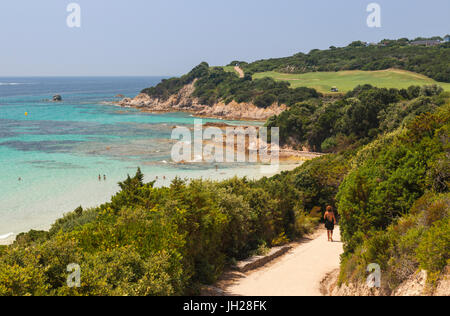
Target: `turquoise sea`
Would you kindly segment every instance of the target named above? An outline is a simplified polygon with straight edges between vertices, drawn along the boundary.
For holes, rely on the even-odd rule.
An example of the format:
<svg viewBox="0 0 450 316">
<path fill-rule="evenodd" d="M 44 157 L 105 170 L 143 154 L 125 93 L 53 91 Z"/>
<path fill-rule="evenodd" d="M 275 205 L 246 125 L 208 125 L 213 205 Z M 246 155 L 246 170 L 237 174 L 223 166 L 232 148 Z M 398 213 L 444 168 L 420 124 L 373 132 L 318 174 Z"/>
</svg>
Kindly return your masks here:
<svg viewBox="0 0 450 316">
<path fill-rule="evenodd" d="M 259 167 L 251 165 L 221 165 L 217 172 L 213 164 L 200 164 L 184 166 L 171 163 L 170 154 L 172 143 L 170 139 L 173 126 L 192 126 L 195 118 L 186 113 L 151 114 L 132 109 L 124 109 L 110 103 L 119 99 L 113 97 L 119 94 L 132 97 L 144 88 L 158 83 L 162 77 L 84 78 L 37 78 L 0 78 L 0 239 L 4 240 L 18 233 L 32 229 L 48 229 L 52 222 L 78 206 L 93 207 L 105 202 L 118 190 L 117 182 L 136 172 L 139 165 L 146 176 L 146 181 L 152 181 L 158 176 L 157 186 L 168 185 L 174 177 L 223 179 L 234 175 L 241 176 L 259 177 Z M 63 102 L 57 103 L 49 101 L 55 93 L 63 96 Z M 204 122 L 219 121 L 204 118 Z M 234 124 L 243 124 L 243 122 L 228 122 Z"/>
</svg>

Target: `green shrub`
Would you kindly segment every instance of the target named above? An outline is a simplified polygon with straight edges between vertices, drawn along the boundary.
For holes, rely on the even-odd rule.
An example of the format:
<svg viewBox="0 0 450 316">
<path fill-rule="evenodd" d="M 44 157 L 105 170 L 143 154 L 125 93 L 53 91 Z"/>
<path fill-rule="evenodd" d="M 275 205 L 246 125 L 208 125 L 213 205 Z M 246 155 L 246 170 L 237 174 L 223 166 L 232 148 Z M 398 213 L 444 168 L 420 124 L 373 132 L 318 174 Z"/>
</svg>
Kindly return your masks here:
<svg viewBox="0 0 450 316">
<path fill-rule="evenodd" d="M 290 242 L 289 241 L 289 240 L 284 232 L 280 234 L 279 233 L 279 237 L 278 235 L 275 239 L 274 238 L 271 244 L 276 247 L 278 246 L 282 246 Z"/>
<path fill-rule="evenodd" d="M 79 227 L 91 222 L 95 221 L 98 215 L 98 209 L 90 209 L 85 211 L 81 208 L 77 208 L 74 212 L 66 214 L 63 218 L 57 220 L 52 226 L 49 232 L 50 236 L 54 235 L 61 230 L 61 231 L 65 232 L 69 232 Z"/>
<path fill-rule="evenodd" d="M 21 296 L 44 295 L 48 294 L 49 286 L 47 282 L 48 280 L 45 274 L 45 270 L 39 264 L 39 255 L 36 253 L 29 250 L 15 249 L 9 248 L 0 260 L 0 296 Z"/>
<path fill-rule="evenodd" d="M 417 256 L 421 268 L 433 273 L 442 271 L 447 265 L 450 258 L 450 217 L 446 217 L 446 218 L 435 223 L 423 237 L 416 251 Z"/>
<path fill-rule="evenodd" d="M 251 253 L 251 256 L 262 256 L 267 255 L 270 251 L 271 250 L 264 241 L 258 247 L 256 250 Z"/>
<path fill-rule="evenodd" d="M 438 279 L 441 272 L 445 269 L 449 262 L 449 244 L 450 232 L 449 217 L 447 213 L 450 199 L 449 193 L 436 195 L 428 192 L 414 203 L 409 215 L 403 217 L 395 224 L 390 225 L 386 231 L 374 231 L 366 235 L 364 239 L 354 245 L 354 251 L 343 256 L 340 278 L 340 283 L 357 282 L 362 282 L 365 276 L 365 267 L 371 263 L 378 263 L 382 268 L 384 293 L 388 294 L 420 269 L 427 270 L 429 277 L 428 282 L 433 283 Z M 439 214 L 431 224 L 429 214 L 435 214 L 437 209 Z"/>
<path fill-rule="evenodd" d="M 317 228 L 319 222 L 321 218 L 322 217 L 312 217 L 303 212 L 299 212 L 296 217 L 295 226 L 296 231 L 299 236 L 302 236 L 313 232 L 315 228 Z"/>
<path fill-rule="evenodd" d="M 84 211 L 80 208 L 66 215 L 55 223 L 49 233 L 32 231 L 21 236 L 16 245 L 3 249 L 0 258 L 0 294 L 19 295 L 174 295 L 197 294 L 201 284 L 210 284 L 216 282 L 226 265 L 258 252 L 266 251 L 268 246 L 286 243 L 311 229 L 313 221 L 304 213 L 301 223 L 296 221 L 297 193 L 290 175 L 257 181 L 236 178 L 221 182 L 193 180 L 188 183 L 176 178 L 169 188 L 154 188 L 152 183 L 144 184 L 142 174 L 139 169 L 134 177 L 129 177 L 119 184 L 121 191 L 111 198 L 111 202 L 94 209 Z M 67 288 L 67 266 L 73 263 L 81 266 L 81 288 Z"/>
<path fill-rule="evenodd" d="M 334 150 L 338 144 L 337 141 L 336 136 L 334 136 L 327 138 L 321 145 L 321 149 L 325 152 L 330 152 Z"/>
<path fill-rule="evenodd" d="M 444 152 L 443 143 L 436 133 L 445 123 L 443 119 L 448 114 L 448 109 L 443 112 L 433 114 L 421 115 L 409 125 L 407 130 L 392 140 L 391 144 L 380 148 L 378 152 L 372 154 L 356 168 L 351 171 L 339 189 L 338 198 L 338 208 L 342 214 L 341 226 L 346 252 L 352 252 L 361 238 L 358 232 L 366 234 L 372 230 L 384 230 L 395 220 L 410 210 L 415 201 L 423 195 L 427 189 L 432 189 L 427 184 L 427 173 L 430 166 Z"/>
<path fill-rule="evenodd" d="M 277 116 L 270 118 L 265 125 L 269 127 L 280 127 L 280 142 L 285 145 L 301 148 L 306 147 L 313 151 L 336 152 L 341 152 L 347 149 L 369 143 L 383 133 L 391 132 L 410 123 L 417 115 L 436 111 L 443 103 L 444 94 L 437 88 L 423 87 L 424 90 L 429 91 L 430 96 L 419 96 L 414 99 L 403 100 L 402 90 L 379 88 L 367 85 L 357 87 L 342 98 L 335 100 L 329 100 L 323 99 L 319 101 L 313 99 L 300 103 L 295 103 L 286 111 Z"/>
</svg>

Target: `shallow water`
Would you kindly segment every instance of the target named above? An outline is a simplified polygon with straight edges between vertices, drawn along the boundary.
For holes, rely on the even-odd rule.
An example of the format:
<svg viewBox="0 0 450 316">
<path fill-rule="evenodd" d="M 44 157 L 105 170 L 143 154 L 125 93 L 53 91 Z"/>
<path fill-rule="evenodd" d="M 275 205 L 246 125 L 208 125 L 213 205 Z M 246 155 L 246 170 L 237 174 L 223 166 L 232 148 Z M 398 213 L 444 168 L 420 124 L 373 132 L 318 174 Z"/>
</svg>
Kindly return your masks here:
<svg viewBox="0 0 450 316">
<path fill-rule="evenodd" d="M 157 185 L 168 185 L 173 177 L 223 179 L 234 175 L 256 177 L 261 177 L 259 166 L 244 164 L 220 165 L 218 172 L 213 164 L 181 165 L 171 164 L 170 151 L 173 143 L 170 139 L 173 126 L 192 126 L 195 118 L 185 113 L 150 114 L 133 109 L 124 109 L 106 103 L 117 100 L 114 95 L 135 96 L 141 89 L 158 83 L 163 78 L 157 77 L 122 78 L 0 78 L 0 237 L 34 229 L 47 229 L 54 220 L 79 206 L 92 207 L 105 202 L 118 190 L 117 182 L 122 180 L 129 174 L 134 174 L 138 165 L 143 170 L 147 182 L 159 177 Z M 54 103 L 49 101 L 55 93 L 63 96 L 63 103 Z M 214 122 L 218 120 L 204 118 L 204 122 Z M 228 122 L 234 124 L 245 124 L 245 122 Z"/>
</svg>

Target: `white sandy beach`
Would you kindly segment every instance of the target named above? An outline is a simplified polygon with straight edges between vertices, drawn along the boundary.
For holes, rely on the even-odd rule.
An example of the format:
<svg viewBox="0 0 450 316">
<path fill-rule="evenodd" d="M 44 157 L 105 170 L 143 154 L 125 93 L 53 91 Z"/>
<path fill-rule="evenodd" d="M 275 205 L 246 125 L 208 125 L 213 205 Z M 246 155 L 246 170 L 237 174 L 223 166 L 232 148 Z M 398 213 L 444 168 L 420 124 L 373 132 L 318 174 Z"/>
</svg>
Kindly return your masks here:
<svg viewBox="0 0 450 316">
<path fill-rule="evenodd" d="M 31 230 L 48 230 L 57 219 L 81 205 L 84 209 L 98 206 L 109 201 L 112 195 L 119 191 L 118 182 L 125 179 L 127 173 L 113 177 L 109 176 L 107 181 L 99 181 L 94 177 L 88 181 L 78 182 L 67 179 L 59 179 L 59 184 L 49 182 L 47 192 L 43 194 L 42 187 L 36 189 L 24 187 L 25 194 L 19 193 L 10 196 L 5 201 L 4 206 L 10 205 L 10 211 L 3 214 L 8 220 L 0 224 L 0 245 L 8 245 L 14 241 L 17 234 Z M 154 181 L 158 177 L 156 187 L 168 186 L 175 177 L 194 179 L 224 180 L 235 176 L 240 177 L 247 177 L 251 179 L 259 179 L 265 176 L 269 177 L 283 171 L 293 170 L 302 163 L 290 164 L 281 164 L 278 171 L 262 175 L 260 165 L 255 165 L 244 167 L 225 168 L 216 170 L 206 169 L 199 170 L 189 169 L 184 170 L 176 169 L 171 170 L 154 166 L 146 166 L 142 168 L 146 182 Z M 136 170 L 130 168 L 129 173 L 134 174 Z M 41 187 L 46 185 L 45 181 L 41 183 Z"/>
</svg>

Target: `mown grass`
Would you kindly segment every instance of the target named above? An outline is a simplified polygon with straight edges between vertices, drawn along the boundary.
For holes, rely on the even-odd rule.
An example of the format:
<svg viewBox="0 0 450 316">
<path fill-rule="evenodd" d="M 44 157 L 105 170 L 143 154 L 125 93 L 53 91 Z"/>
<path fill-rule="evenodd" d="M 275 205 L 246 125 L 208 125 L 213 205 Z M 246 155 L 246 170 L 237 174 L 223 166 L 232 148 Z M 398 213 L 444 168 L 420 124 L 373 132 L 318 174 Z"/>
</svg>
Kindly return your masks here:
<svg viewBox="0 0 450 316">
<path fill-rule="evenodd" d="M 223 66 L 225 67 L 221 67 L 227 72 L 229 72 L 234 73 L 238 75 L 239 75 L 234 68 L 234 66 Z"/>
<path fill-rule="evenodd" d="M 314 88 L 320 92 L 325 93 L 330 93 L 332 87 L 337 87 L 340 92 L 345 92 L 350 91 L 359 85 L 366 84 L 370 84 L 377 87 L 384 88 L 396 88 L 398 89 L 407 88 L 412 85 L 417 85 L 421 86 L 425 85 L 438 84 L 447 91 L 450 91 L 450 83 L 446 83 L 438 82 L 425 76 L 412 72 L 396 69 L 390 69 L 379 71 L 350 71 L 328 72 L 314 72 L 302 74 L 288 74 L 276 72 L 266 72 L 254 74 L 253 78 L 258 79 L 266 77 L 270 77 L 280 81 L 286 81 L 290 82 L 292 88 L 305 87 Z"/>
</svg>

